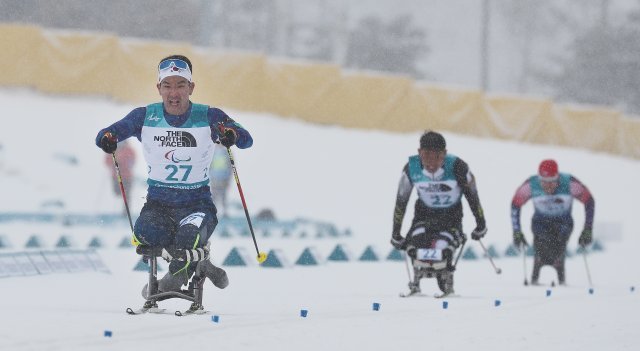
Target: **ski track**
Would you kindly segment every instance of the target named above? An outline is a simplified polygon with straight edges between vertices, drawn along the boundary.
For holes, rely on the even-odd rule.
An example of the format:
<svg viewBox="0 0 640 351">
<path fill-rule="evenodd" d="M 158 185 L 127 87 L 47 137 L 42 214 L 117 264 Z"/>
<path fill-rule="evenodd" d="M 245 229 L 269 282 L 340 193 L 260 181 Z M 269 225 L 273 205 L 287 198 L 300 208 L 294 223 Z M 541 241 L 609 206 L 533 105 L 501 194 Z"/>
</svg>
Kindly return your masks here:
<svg viewBox="0 0 640 351">
<path fill-rule="evenodd" d="M 601 240 L 606 250 L 587 256 L 595 292 L 590 295 L 583 258 L 577 254 L 567 259 L 567 287 L 548 286 L 557 277 L 548 266 L 542 269 L 539 286 L 523 286 L 523 257 L 500 257 L 494 260 L 503 273 L 497 276 L 476 241 L 466 243 L 481 257 L 476 260 L 460 260 L 455 277 L 456 296 L 436 300 L 432 295 L 438 292 L 435 278 L 421 281 L 422 296 L 399 298 L 398 293 L 407 291 L 408 278 L 404 262 L 354 262 L 365 247 L 371 244 L 384 259 L 391 248 L 389 241 L 396 186 L 405 159 L 416 150 L 419 133 L 398 134 L 313 125 L 268 115 L 227 111 L 254 134 L 255 147 L 234 154 L 251 214 L 270 207 L 280 219 L 308 218 L 335 223 L 340 230 L 351 229 L 352 237 L 315 239 L 312 232 L 306 239 L 257 236 L 261 251 L 280 249 L 291 264 L 306 246 L 316 248 L 322 260 L 318 267 L 261 268 L 256 266 L 227 268 L 231 286 L 221 291 L 209 284 L 205 287 L 203 305 L 211 314 L 201 316 L 127 315 L 125 309 L 142 307 L 141 288 L 147 281 L 147 274 L 131 270 L 140 258 L 131 250 L 116 248 L 120 240 L 131 233 L 126 222 L 110 227 L 69 226 L 53 223 L 0 223 L 0 232 L 14 247 L 0 249 L 0 253 L 21 251 L 29 235 L 39 234 L 49 250 L 62 233 L 70 236 L 81 249 L 94 235 L 104 239 L 105 248 L 97 251 L 112 274 L 82 273 L 0 278 L 0 350 L 171 350 L 188 347 L 223 350 L 377 350 L 429 348 L 458 350 L 471 347 L 481 350 L 636 350 L 639 325 L 640 296 L 630 288 L 640 286 L 636 205 L 640 190 L 636 185 L 640 161 L 573 149 L 476 138 L 446 133 L 449 150 L 467 161 L 476 176 L 489 230 L 484 245 L 494 245 L 501 255 L 511 240 L 509 205 L 514 189 L 535 170 L 540 159 L 551 157 L 558 159 L 561 170 L 573 173 L 593 191 L 596 201 L 596 223 L 620 224 L 621 232 L 594 231 L 595 240 Z M 22 118 L 6 118 L 0 134 L 0 194 L 9 201 L 0 202 L 0 212 L 68 211 L 75 213 L 115 213 L 122 210 L 121 198 L 113 196 L 108 171 L 93 141 L 97 130 L 124 116 L 132 107 L 101 99 L 46 96 L 27 90 L 0 90 L 0 100 L 9 115 L 32 116 L 40 125 L 27 134 L 14 132 L 25 128 Z M 240 247 L 253 252 L 251 237 L 213 237 L 212 260 L 219 265 L 231 248 Z M 324 262 L 338 242 L 349 249 L 351 263 Z M 582 204 L 574 203 L 575 229 L 568 248 L 574 251 L 584 216 Z M 143 203 L 144 188 L 141 184 L 130 193 L 131 211 L 136 215 Z M 171 300 L 159 303 L 170 312 L 187 309 L 191 302 Z M 531 204 L 522 210 L 522 222 L 528 242 Z M 55 157 L 59 153 L 77 156 L 78 165 L 70 165 Z M 41 206 L 48 200 L 63 200 L 65 207 L 57 210 Z M 465 205 L 465 229 L 473 228 L 473 218 Z M 136 174 L 144 180 L 144 167 L 140 161 Z M 229 194 L 232 201 L 240 200 L 233 186 Z M 412 214 L 410 205 L 403 229 L 407 229 Z M 301 308 L 310 311 L 306 319 L 299 316 Z M 528 280 L 533 260 L 527 256 Z M 373 302 L 380 303 L 380 311 L 372 311 Z M 59 142 L 51 143 L 51 136 L 62 136 Z M 219 315 L 219 323 L 211 322 L 212 315 Z M 112 331 L 112 337 L 104 337 L 104 331 Z M 492 160 L 501 159 L 500 168 Z M 234 215 L 245 216 L 241 209 Z"/>
</svg>

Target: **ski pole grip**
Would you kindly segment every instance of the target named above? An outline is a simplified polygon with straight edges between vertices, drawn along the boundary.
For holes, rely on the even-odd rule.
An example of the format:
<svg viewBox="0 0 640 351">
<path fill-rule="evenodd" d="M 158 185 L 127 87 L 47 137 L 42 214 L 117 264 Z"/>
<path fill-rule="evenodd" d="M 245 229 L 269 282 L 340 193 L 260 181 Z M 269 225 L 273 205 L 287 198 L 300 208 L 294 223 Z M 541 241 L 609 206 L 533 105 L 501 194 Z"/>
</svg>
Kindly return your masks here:
<svg viewBox="0 0 640 351">
<path fill-rule="evenodd" d="M 146 245 L 140 245 L 136 247 L 136 253 L 143 256 L 156 257 L 161 257 L 162 255 L 162 247 L 154 247 Z"/>
</svg>

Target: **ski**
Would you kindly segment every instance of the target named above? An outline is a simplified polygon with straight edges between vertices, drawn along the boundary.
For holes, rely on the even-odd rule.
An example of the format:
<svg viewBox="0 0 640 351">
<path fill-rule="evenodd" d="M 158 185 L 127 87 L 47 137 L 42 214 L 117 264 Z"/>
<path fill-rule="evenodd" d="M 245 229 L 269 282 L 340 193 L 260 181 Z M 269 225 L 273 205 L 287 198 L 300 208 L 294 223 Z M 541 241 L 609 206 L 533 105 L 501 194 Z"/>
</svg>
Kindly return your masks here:
<svg viewBox="0 0 640 351">
<path fill-rule="evenodd" d="M 401 293 L 398 295 L 402 298 L 405 298 L 414 296 L 425 297 L 429 297 L 429 295 L 421 293 L 422 292 L 409 292 L 407 293 Z M 460 296 L 454 293 L 446 293 L 448 294 L 442 293 L 437 293 L 433 295 L 433 298 L 439 299 L 449 297 L 457 297 Z"/>
<path fill-rule="evenodd" d="M 405 298 L 413 296 L 429 296 L 425 294 L 423 294 L 419 291 L 410 291 L 407 293 L 399 293 L 399 295 L 401 298 Z"/>
<path fill-rule="evenodd" d="M 127 308 L 126 313 L 130 315 L 138 315 L 150 313 L 151 314 L 171 314 L 167 309 L 155 307 L 147 308 L 143 307 L 138 309 Z M 201 315 L 208 314 L 211 312 L 203 309 L 197 309 L 195 310 L 189 309 L 183 311 L 177 310 L 172 314 L 179 317 L 185 316 L 192 315 Z"/>
<path fill-rule="evenodd" d="M 456 297 L 460 296 L 454 293 L 442 293 L 440 294 L 434 294 L 434 298 L 439 299 L 449 297 Z"/>
<path fill-rule="evenodd" d="M 189 309 L 185 311 L 181 311 L 179 310 L 175 311 L 174 315 L 180 317 L 192 315 L 202 315 L 209 314 L 210 312 L 204 309 L 194 310 Z"/>
<path fill-rule="evenodd" d="M 166 309 L 162 309 L 157 307 L 153 307 L 149 308 L 141 307 L 143 308 L 137 309 L 135 310 L 131 308 L 127 308 L 126 310 L 127 314 L 132 315 L 137 315 L 149 313 L 158 314 L 164 314 L 166 311 Z"/>
<path fill-rule="evenodd" d="M 204 308 L 201 304 L 197 303 L 194 302 L 190 307 L 190 308 L 184 311 L 180 311 L 180 310 L 175 311 L 174 315 L 179 317 L 183 316 L 194 315 L 200 315 L 207 314 L 210 312 L 204 309 Z"/>
</svg>

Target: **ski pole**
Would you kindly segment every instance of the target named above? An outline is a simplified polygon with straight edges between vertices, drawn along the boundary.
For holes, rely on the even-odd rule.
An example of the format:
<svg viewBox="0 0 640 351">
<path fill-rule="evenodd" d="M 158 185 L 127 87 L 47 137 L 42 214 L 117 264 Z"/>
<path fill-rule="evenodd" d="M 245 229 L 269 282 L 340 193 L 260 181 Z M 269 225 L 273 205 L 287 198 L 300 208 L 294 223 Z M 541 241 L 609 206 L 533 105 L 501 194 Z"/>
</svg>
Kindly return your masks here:
<svg viewBox="0 0 640 351">
<path fill-rule="evenodd" d="M 592 287 L 592 282 L 589 268 L 587 260 L 587 250 L 586 246 L 582 246 L 583 250 L 582 250 L 585 266 L 586 271 L 588 279 L 589 287 Z"/>
<path fill-rule="evenodd" d="M 263 263 L 267 258 L 267 254 L 259 251 L 256 239 L 250 218 L 248 210 L 245 199 L 243 193 L 235 164 L 234 159 L 230 150 L 231 149 L 227 147 L 228 154 L 230 162 L 232 168 L 239 193 L 246 217 L 257 255 L 257 259 L 259 263 Z"/>
<path fill-rule="evenodd" d="M 478 241 L 480 244 L 484 252 L 486 257 L 488 258 L 496 273 L 497 274 L 501 274 L 501 269 L 497 267 L 496 266 L 491 256 L 488 252 L 481 240 L 482 239 L 478 239 Z"/>
<path fill-rule="evenodd" d="M 412 278 L 410 272 L 409 264 L 408 259 L 410 259 L 408 255 L 407 256 L 406 251 L 403 250 L 402 253 L 405 264 L 406 269 L 409 281 L 411 283 L 413 279 Z"/>
<path fill-rule="evenodd" d="M 463 252 L 464 247 L 466 243 L 466 238 L 467 237 L 463 236 L 463 242 L 461 248 L 460 246 L 460 251 L 459 251 L 454 263 L 453 268 L 457 267 L 458 260 L 459 260 Z"/>
<path fill-rule="evenodd" d="M 523 243 L 521 246 L 520 250 L 522 253 L 523 263 L 524 281 L 524 285 L 527 286 L 528 286 L 527 274 L 526 259 L 526 245 Z"/>
<path fill-rule="evenodd" d="M 132 237 L 131 241 L 134 246 L 137 246 L 139 243 L 135 237 L 134 229 L 126 197 L 126 193 L 124 187 L 118 163 L 116 158 L 115 151 L 112 153 L 112 157 L 116 173 L 120 188 L 121 193 L 125 207 L 126 212 L 132 233 Z"/>
</svg>

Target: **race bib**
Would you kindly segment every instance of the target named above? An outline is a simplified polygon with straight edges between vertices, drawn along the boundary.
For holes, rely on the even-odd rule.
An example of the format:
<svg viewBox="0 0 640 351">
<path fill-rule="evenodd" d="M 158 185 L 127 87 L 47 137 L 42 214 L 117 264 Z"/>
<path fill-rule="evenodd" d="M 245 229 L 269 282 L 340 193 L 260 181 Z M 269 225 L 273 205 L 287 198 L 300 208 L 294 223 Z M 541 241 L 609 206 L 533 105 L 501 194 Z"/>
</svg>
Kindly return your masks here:
<svg viewBox="0 0 640 351">
<path fill-rule="evenodd" d="M 441 261 L 442 259 L 442 249 L 431 249 L 419 248 L 416 252 L 416 257 L 418 260 L 425 261 Z"/>
</svg>

